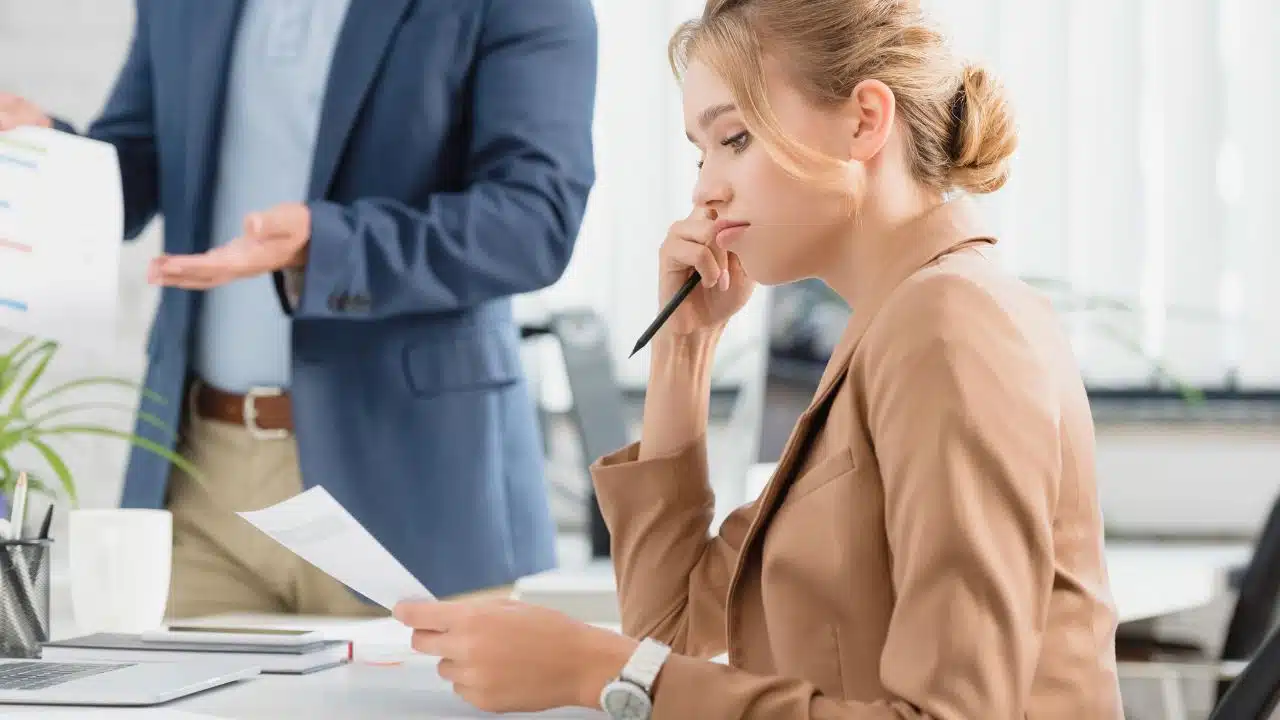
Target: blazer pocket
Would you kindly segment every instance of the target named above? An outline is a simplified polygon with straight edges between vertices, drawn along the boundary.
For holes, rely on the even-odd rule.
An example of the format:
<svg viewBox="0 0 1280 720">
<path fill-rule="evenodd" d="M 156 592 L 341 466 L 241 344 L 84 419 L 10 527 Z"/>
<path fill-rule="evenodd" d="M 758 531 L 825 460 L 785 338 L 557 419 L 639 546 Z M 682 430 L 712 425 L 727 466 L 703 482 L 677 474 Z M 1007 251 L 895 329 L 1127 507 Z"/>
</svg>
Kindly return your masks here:
<svg viewBox="0 0 1280 720">
<path fill-rule="evenodd" d="M 846 446 L 819 461 L 792 482 L 787 489 L 784 502 L 793 502 L 810 493 L 828 484 L 834 480 L 852 471 L 855 466 L 852 451 Z"/>
<path fill-rule="evenodd" d="M 521 378 L 522 371 L 518 348 L 499 329 L 480 325 L 462 325 L 420 341 L 407 347 L 404 356 L 406 376 L 410 391 L 419 396 L 428 396 L 448 392 L 494 389 L 513 384 Z"/>
</svg>

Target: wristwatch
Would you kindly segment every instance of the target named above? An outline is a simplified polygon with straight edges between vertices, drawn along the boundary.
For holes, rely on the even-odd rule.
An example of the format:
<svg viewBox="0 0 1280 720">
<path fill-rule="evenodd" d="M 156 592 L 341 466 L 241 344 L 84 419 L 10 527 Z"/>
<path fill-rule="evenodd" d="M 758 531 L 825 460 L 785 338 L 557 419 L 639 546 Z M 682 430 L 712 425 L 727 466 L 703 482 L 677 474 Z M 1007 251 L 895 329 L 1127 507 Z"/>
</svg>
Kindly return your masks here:
<svg viewBox="0 0 1280 720">
<path fill-rule="evenodd" d="M 618 677 L 605 686 L 600 697 L 601 707 L 612 720 L 649 720 L 652 712 L 652 689 L 657 676 L 671 651 L 669 647 L 653 639 L 645 638 L 640 643 Z"/>
</svg>

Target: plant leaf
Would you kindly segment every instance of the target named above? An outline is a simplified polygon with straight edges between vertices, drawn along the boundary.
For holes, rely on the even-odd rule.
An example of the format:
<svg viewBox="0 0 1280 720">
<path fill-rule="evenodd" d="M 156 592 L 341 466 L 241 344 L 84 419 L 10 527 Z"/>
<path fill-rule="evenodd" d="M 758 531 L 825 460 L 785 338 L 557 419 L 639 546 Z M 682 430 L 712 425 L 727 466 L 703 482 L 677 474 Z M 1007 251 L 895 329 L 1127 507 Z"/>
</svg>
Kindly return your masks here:
<svg viewBox="0 0 1280 720">
<path fill-rule="evenodd" d="M 2 454 L 0 454 L 0 492 L 10 496 L 13 486 L 13 468 Z"/>
<path fill-rule="evenodd" d="M 19 347 L 23 348 L 22 352 L 16 349 L 10 353 L 10 359 L 7 365 L 5 376 L 0 384 L 0 398 L 7 393 L 21 375 L 23 367 L 35 357 L 42 353 L 49 355 L 56 351 L 57 344 L 51 341 L 44 341 L 32 348 L 29 347 L 31 343 L 20 343 Z"/>
<path fill-rule="evenodd" d="M 36 338 L 30 337 L 24 337 L 22 341 L 12 347 L 2 356 L 0 356 L 0 395 L 4 395 L 5 388 L 8 388 L 10 380 L 9 368 L 12 368 L 14 359 L 30 346 L 32 342 L 36 342 Z"/>
<path fill-rule="evenodd" d="M 41 344 L 24 359 L 36 357 L 38 353 L 43 353 L 33 369 L 27 376 L 26 380 L 19 388 L 12 400 L 10 407 L 11 415 L 23 407 L 23 401 L 44 373 L 57 350 L 57 344 L 50 342 Z"/>
<path fill-rule="evenodd" d="M 131 415 L 135 409 L 131 406 L 118 403 L 100 402 L 86 402 L 60 406 L 41 415 L 26 419 L 26 428 L 36 428 L 42 426 L 51 419 L 74 412 L 82 410 L 102 409 L 117 410 Z M 137 419 L 162 431 L 172 438 L 175 434 L 170 425 L 162 419 L 150 413 L 138 412 Z"/>
<path fill-rule="evenodd" d="M 197 468 L 180 455 L 146 438 L 107 427 L 91 425 L 62 425 L 49 428 L 39 428 L 31 431 L 32 435 L 39 437 L 63 435 L 95 435 L 120 439 L 153 453 L 169 461 L 195 479 L 202 479 L 203 475 Z"/>
<path fill-rule="evenodd" d="M 98 385 L 112 385 L 139 392 L 145 398 L 161 404 L 166 404 L 166 400 L 159 394 L 136 383 L 124 379 L 105 376 L 92 376 L 66 382 L 28 399 L 27 406 L 29 408 L 76 388 Z"/>
<path fill-rule="evenodd" d="M 68 498 L 73 506 L 78 505 L 78 499 L 74 482 L 72 475 L 68 467 L 59 455 L 47 444 L 41 440 L 32 438 L 27 441 L 31 446 L 39 452 L 59 479 Z"/>
<path fill-rule="evenodd" d="M 1205 400 L 1205 396 L 1202 390 L 1181 380 L 1169 368 L 1159 361 L 1146 355 L 1139 343 L 1122 331 L 1106 323 L 1097 323 L 1099 327 L 1105 335 L 1146 360 L 1156 376 L 1164 379 L 1173 385 L 1186 402 L 1193 404 L 1202 404 Z"/>
<path fill-rule="evenodd" d="M 0 433 L 0 457 L 8 450 L 18 445 L 23 440 L 23 434 L 22 430 L 9 430 Z"/>
</svg>

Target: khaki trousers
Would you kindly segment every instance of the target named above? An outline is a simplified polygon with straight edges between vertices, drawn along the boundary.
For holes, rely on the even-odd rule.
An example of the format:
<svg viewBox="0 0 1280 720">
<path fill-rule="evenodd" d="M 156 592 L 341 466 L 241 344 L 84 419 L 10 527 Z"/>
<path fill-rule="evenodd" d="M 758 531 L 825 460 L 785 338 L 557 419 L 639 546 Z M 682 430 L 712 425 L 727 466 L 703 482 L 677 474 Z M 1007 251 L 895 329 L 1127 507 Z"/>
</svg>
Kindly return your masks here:
<svg viewBox="0 0 1280 720">
<path fill-rule="evenodd" d="M 343 585 L 275 542 L 234 513 L 264 508 L 294 496 L 303 490 L 295 439 L 255 439 L 244 427 L 199 417 L 188 409 L 178 451 L 204 474 L 204 480 L 196 481 L 175 467 L 170 478 L 166 507 L 173 513 L 173 569 L 167 616 L 176 619 L 228 613 L 272 613 L 366 617 L 387 616 L 388 610 L 362 601 Z M 468 598 L 511 595 L 511 587 L 501 587 L 461 596 Z"/>
</svg>

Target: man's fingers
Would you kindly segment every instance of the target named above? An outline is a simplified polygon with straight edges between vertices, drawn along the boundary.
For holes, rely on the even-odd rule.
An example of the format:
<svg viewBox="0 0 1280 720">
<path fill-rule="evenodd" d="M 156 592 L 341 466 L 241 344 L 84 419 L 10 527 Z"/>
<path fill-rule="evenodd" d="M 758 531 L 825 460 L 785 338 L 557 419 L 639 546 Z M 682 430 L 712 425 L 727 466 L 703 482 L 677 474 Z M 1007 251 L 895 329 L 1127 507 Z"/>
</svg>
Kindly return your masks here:
<svg viewBox="0 0 1280 720">
<path fill-rule="evenodd" d="M 245 217 L 244 230 L 246 234 L 255 237 L 268 237 L 282 235 L 289 235 L 300 230 L 299 226 L 302 220 L 301 213 L 302 207 L 295 204 L 289 204 L 275 207 L 267 210 L 251 213 Z"/>
<path fill-rule="evenodd" d="M 176 287 L 184 289 L 207 289 L 227 282 L 232 279 L 232 274 L 224 263 L 210 260 L 202 256 L 185 256 L 183 257 L 163 257 L 155 259 L 149 268 L 148 279 L 154 284 Z"/>
<path fill-rule="evenodd" d="M 52 123 L 39 108 L 21 97 L 6 93 L 0 93 L 0 131 L 11 130 L 23 126 L 31 126 L 50 127 Z"/>
</svg>

